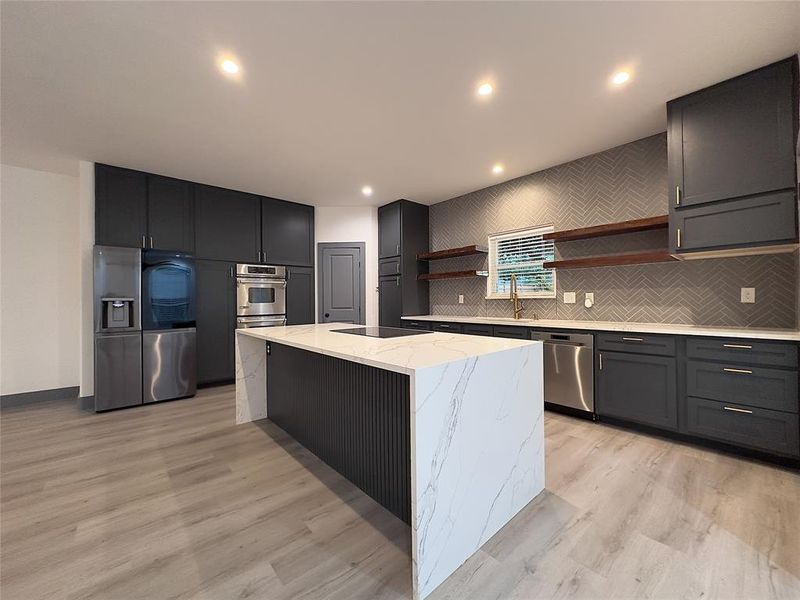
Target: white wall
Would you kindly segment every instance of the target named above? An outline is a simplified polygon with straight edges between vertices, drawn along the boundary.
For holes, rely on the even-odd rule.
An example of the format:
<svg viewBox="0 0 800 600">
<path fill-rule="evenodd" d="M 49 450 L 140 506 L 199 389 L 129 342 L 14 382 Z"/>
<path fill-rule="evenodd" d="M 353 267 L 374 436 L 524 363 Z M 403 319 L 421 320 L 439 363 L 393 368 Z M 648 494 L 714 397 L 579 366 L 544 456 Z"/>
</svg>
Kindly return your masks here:
<svg viewBox="0 0 800 600">
<path fill-rule="evenodd" d="M 94 162 L 79 161 L 79 236 L 78 245 L 80 269 L 81 330 L 80 335 L 80 396 L 84 398 L 94 395 L 94 292 L 93 288 L 94 268 L 93 262 L 95 189 Z"/>
<path fill-rule="evenodd" d="M 1 395 L 75 386 L 79 385 L 80 313 L 79 203 L 79 178 L 6 165 L 2 165 L 0 172 L 0 391 Z"/>
<path fill-rule="evenodd" d="M 365 259 L 366 283 L 366 305 L 365 309 L 367 325 L 378 325 L 378 296 L 377 292 L 378 278 L 378 241 L 377 208 L 373 207 L 353 206 L 355 207 L 317 207 L 315 211 L 315 243 L 326 242 L 364 242 L 366 255 Z M 314 273 L 319 273 L 317 268 Z"/>
</svg>

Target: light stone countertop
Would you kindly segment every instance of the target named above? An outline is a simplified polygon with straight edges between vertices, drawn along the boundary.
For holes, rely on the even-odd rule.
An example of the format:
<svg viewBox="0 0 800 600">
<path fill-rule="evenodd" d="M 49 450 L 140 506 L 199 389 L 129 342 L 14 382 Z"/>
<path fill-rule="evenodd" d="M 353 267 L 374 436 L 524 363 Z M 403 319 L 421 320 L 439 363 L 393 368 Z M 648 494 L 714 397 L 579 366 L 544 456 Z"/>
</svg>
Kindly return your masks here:
<svg viewBox="0 0 800 600">
<path fill-rule="evenodd" d="M 338 333 L 331 331 L 337 329 L 345 329 L 364 326 L 341 323 L 237 329 L 236 334 L 280 343 L 346 360 L 406 374 L 413 374 L 416 370 L 443 365 L 452 362 L 509 350 L 540 342 L 464 335 L 436 332 L 417 335 L 383 339 Z"/>
<path fill-rule="evenodd" d="M 786 341 L 800 341 L 800 331 L 785 329 L 768 329 L 713 327 L 692 325 L 624 322 L 557 320 L 519 319 L 496 317 L 464 317 L 445 315 L 422 315 L 418 316 L 403 316 L 403 320 L 520 326 L 544 329 L 574 329 L 579 330 L 684 335 Z"/>
</svg>

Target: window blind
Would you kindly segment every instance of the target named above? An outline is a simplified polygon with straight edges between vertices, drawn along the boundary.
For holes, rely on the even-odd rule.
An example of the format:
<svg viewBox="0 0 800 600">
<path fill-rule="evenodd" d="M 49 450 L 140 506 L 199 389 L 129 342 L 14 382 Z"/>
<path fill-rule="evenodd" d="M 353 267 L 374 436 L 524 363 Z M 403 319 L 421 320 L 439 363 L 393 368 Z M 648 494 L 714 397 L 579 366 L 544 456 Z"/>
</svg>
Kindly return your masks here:
<svg viewBox="0 0 800 600">
<path fill-rule="evenodd" d="M 487 283 L 487 298 L 508 298 L 510 294 L 511 274 L 517 275 L 517 286 L 519 297 L 536 298 L 534 297 L 555 298 L 555 270 L 542 268 L 543 262 L 555 259 L 555 247 L 553 241 L 542 239 L 543 234 L 554 231 L 552 226 L 547 226 L 489 236 L 488 240 L 489 254 L 489 277 Z"/>
</svg>

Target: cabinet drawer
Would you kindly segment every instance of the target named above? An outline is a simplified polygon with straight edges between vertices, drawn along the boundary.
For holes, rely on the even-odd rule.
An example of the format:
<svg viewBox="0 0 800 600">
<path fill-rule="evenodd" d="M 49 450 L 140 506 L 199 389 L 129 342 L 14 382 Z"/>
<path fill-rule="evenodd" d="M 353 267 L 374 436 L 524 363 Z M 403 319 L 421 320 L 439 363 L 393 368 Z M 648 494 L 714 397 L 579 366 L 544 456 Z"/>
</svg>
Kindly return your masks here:
<svg viewBox="0 0 800 600">
<path fill-rule="evenodd" d="M 687 365 L 687 395 L 725 402 L 731 402 L 768 409 L 798 413 L 798 373 L 793 371 L 719 363 L 705 362 L 690 360 Z"/>
<path fill-rule="evenodd" d="M 687 357 L 692 358 L 756 365 L 775 366 L 796 368 L 798 364 L 798 345 L 756 341 L 729 339 L 699 338 L 688 338 L 687 343 Z"/>
<path fill-rule="evenodd" d="M 497 337 L 526 340 L 530 339 L 530 333 L 528 329 L 524 327 L 514 326 L 493 326 L 493 336 Z"/>
<path fill-rule="evenodd" d="M 794 190 L 741 199 L 718 202 L 707 205 L 672 210 L 670 216 L 671 250 L 675 252 L 743 247 L 795 242 L 797 238 L 796 219 L 796 202 Z"/>
<path fill-rule="evenodd" d="M 390 276 L 400 274 L 400 258 L 392 258 L 394 259 L 380 260 L 379 265 L 379 276 Z"/>
<path fill-rule="evenodd" d="M 432 327 L 434 331 L 448 332 L 453 333 L 462 333 L 462 329 L 461 324 L 455 323 L 440 323 L 434 323 Z"/>
<path fill-rule="evenodd" d="M 798 415 L 743 405 L 724 403 L 691 397 L 687 397 L 687 431 L 691 434 L 751 448 L 795 456 L 800 452 Z"/>
<path fill-rule="evenodd" d="M 493 336 L 493 330 L 491 325 L 471 324 L 462 324 L 462 333 L 472 335 L 489 336 Z"/>
<path fill-rule="evenodd" d="M 428 321 L 423 321 L 403 320 L 403 327 L 410 329 L 424 330 L 428 331 L 431 330 L 431 325 Z"/>
<path fill-rule="evenodd" d="M 669 336 L 653 335 L 645 335 L 634 333 L 623 333 L 617 334 L 605 333 L 601 333 L 596 335 L 597 346 L 600 350 L 604 350 L 645 354 L 670 356 L 674 356 L 676 352 L 675 338 Z"/>
</svg>

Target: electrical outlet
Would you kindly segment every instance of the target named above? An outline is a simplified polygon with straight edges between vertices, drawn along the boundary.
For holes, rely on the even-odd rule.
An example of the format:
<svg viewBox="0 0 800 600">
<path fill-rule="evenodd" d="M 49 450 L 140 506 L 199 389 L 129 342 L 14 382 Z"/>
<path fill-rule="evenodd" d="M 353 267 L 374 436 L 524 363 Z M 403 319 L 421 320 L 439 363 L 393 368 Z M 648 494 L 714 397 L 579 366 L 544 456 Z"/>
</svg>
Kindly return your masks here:
<svg viewBox="0 0 800 600">
<path fill-rule="evenodd" d="M 585 293 L 585 300 L 584 304 L 586 308 L 591 308 L 594 304 L 594 293 Z"/>
<path fill-rule="evenodd" d="M 746 288 L 742 287 L 741 290 L 741 303 L 756 303 L 756 288 Z"/>
<path fill-rule="evenodd" d="M 459 294 L 458 297 L 458 302 L 459 304 L 463 304 L 464 302 L 464 296 L 463 294 Z"/>
<path fill-rule="evenodd" d="M 576 292 L 564 292 L 563 297 L 563 302 L 566 304 L 575 304 L 576 302 Z"/>
</svg>

